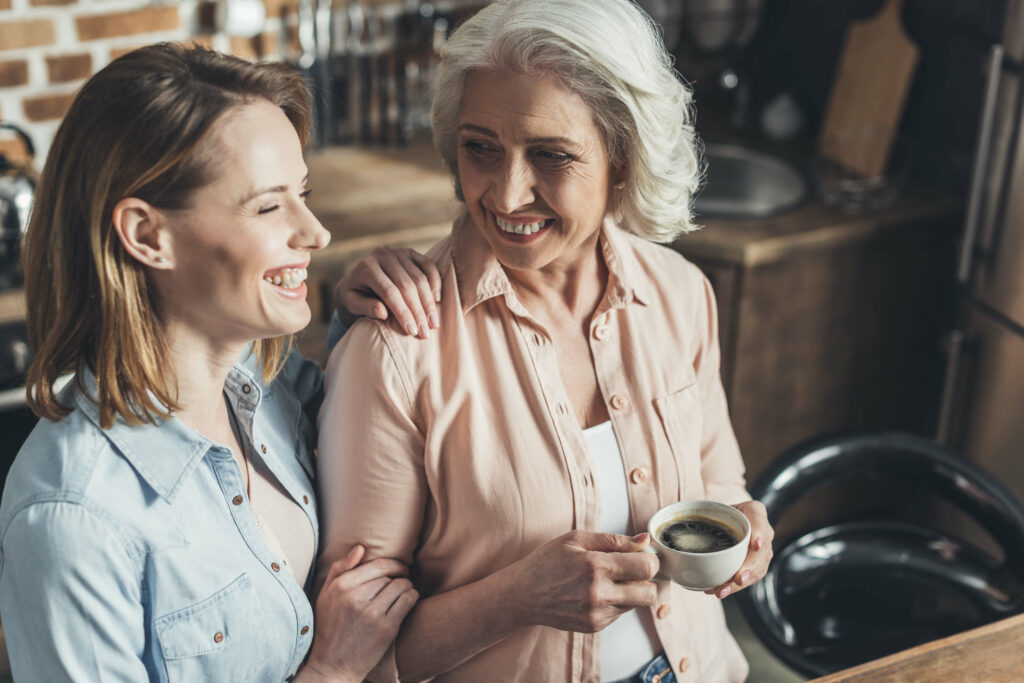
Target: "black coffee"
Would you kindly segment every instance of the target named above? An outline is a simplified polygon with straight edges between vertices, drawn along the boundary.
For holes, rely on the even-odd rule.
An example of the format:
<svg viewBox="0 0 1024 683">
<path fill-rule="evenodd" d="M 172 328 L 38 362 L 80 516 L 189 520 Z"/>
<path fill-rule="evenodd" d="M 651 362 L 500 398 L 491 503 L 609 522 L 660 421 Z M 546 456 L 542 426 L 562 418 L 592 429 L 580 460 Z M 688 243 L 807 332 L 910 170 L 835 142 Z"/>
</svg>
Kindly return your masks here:
<svg viewBox="0 0 1024 683">
<path fill-rule="evenodd" d="M 667 547 L 678 551 L 700 553 L 714 552 L 726 549 L 739 542 L 739 538 L 726 526 L 710 518 L 692 515 L 677 518 L 663 525 L 658 532 L 658 540 Z"/>
</svg>

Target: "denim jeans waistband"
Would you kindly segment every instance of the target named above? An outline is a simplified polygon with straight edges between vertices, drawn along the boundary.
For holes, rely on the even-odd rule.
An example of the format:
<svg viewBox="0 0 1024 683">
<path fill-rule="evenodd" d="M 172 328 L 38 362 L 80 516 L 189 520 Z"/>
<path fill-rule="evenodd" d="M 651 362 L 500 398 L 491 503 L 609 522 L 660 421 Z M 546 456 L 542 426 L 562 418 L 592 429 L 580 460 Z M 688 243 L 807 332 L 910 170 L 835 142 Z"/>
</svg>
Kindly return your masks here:
<svg viewBox="0 0 1024 683">
<path fill-rule="evenodd" d="M 639 672 L 633 676 L 614 683 L 676 683 L 676 678 L 666 657 L 663 653 L 656 656 L 641 668 Z"/>
</svg>

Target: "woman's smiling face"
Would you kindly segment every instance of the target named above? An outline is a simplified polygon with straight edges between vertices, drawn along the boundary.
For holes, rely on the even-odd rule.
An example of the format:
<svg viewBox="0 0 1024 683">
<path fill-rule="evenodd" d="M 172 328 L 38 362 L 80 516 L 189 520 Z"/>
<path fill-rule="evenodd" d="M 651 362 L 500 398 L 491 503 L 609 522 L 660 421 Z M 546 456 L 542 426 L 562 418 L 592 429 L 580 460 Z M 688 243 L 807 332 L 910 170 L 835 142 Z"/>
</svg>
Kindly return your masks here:
<svg viewBox="0 0 1024 683">
<path fill-rule="evenodd" d="M 324 247 L 331 237 L 305 205 L 307 174 L 297 133 L 281 109 L 261 99 L 228 111 L 207 136 L 202 154 L 210 155 L 214 180 L 193 193 L 188 209 L 164 212 L 169 226 L 173 265 L 161 279 L 159 287 L 163 312 L 215 338 L 226 341 L 246 341 L 294 333 L 305 327 L 312 316 L 306 300 L 305 278 L 311 251 Z"/>
<path fill-rule="evenodd" d="M 465 84 L 458 130 L 458 169 L 460 183 L 468 211 L 502 265 L 515 270 L 543 270 L 552 266 L 571 266 L 593 250 L 607 210 L 615 178 L 604 143 L 587 104 L 578 95 L 563 87 L 554 77 L 522 74 L 506 70 L 481 70 L 469 75 Z"/>
</svg>

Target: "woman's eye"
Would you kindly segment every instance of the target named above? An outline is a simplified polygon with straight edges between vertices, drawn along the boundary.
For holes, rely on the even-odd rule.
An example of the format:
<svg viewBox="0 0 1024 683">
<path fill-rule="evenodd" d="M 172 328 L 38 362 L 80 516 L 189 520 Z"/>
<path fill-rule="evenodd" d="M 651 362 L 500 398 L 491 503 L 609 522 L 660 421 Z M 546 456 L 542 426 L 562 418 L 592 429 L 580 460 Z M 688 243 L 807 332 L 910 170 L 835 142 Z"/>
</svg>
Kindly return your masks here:
<svg viewBox="0 0 1024 683">
<path fill-rule="evenodd" d="M 467 140 L 462 143 L 462 147 L 471 154 L 477 156 L 483 156 L 494 151 L 494 148 L 489 144 L 485 142 L 477 140 Z"/>
<path fill-rule="evenodd" d="M 573 161 L 574 157 L 572 155 L 562 152 L 543 150 L 536 152 L 537 157 L 544 162 L 551 164 L 567 164 Z"/>
<path fill-rule="evenodd" d="M 258 214 L 262 215 L 270 213 L 278 209 L 281 206 L 276 204 L 262 207 L 258 208 Z"/>
<path fill-rule="evenodd" d="M 304 201 L 310 196 L 312 192 L 312 188 L 308 188 L 303 191 L 299 195 Z"/>
</svg>

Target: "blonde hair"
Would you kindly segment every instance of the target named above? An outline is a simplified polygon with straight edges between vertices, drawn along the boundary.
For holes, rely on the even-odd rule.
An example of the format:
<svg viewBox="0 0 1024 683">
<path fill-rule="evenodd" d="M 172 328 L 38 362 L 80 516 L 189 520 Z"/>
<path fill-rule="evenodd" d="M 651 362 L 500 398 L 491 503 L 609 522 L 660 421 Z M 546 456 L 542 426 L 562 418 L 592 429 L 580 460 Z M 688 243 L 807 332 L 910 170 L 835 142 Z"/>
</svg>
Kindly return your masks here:
<svg viewBox="0 0 1024 683">
<path fill-rule="evenodd" d="M 158 302 L 151 288 L 146 268 L 124 250 L 113 224 L 113 208 L 123 198 L 136 197 L 157 207 L 171 209 L 188 208 L 193 192 L 211 181 L 210 159 L 199 151 L 205 135 L 228 110 L 260 97 L 282 108 L 305 145 L 310 125 L 309 93 L 300 75 L 284 64 L 255 64 L 197 46 L 163 43 L 134 50 L 112 62 L 84 83 L 58 130 L 41 175 L 23 249 L 29 340 L 35 354 L 28 372 L 28 405 L 36 415 L 56 421 L 71 411 L 57 400 L 53 386 L 58 376 L 85 365 L 96 375 L 101 427 L 110 428 L 118 416 L 130 424 L 151 423 L 177 409 L 174 370 L 165 363 L 169 356 Z M 291 337 L 258 340 L 254 345 L 267 381 L 280 370 Z M 84 390 L 80 372 L 77 383 Z"/>
<path fill-rule="evenodd" d="M 434 142 L 453 175 L 458 198 L 463 199 L 457 169 L 457 131 L 466 76 L 477 69 L 502 68 L 518 72 L 553 75 L 588 104 L 602 136 L 613 167 L 625 170 L 625 187 L 612 197 L 611 212 L 623 227 L 651 241 L 666 242 L 695 227 L 692 222 L 691 202 L 702 176 L 691 111 L 691 93 L 678 77 L 653 22 L 629 0 L 497 0 L 461 25 L 443 47 L 431 114 Z"/>
</svg>

